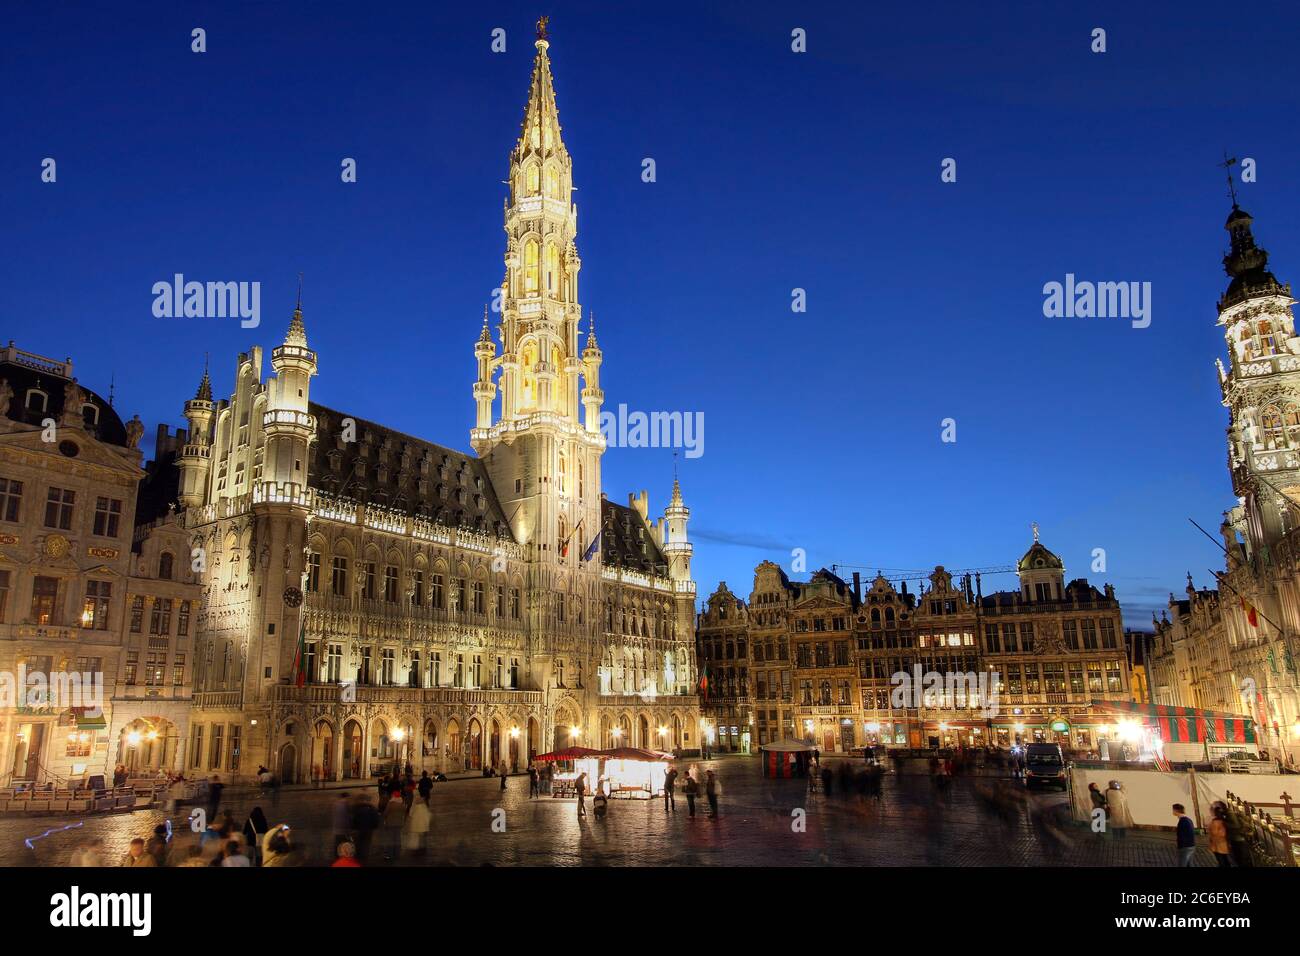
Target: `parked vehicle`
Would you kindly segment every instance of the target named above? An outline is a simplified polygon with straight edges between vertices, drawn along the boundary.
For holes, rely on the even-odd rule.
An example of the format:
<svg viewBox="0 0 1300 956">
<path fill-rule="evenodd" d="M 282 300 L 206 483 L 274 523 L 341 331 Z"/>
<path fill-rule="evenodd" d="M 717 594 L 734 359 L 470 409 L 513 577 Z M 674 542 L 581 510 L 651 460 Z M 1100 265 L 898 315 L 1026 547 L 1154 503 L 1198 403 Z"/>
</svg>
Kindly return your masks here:
<svg viewBox="0 0 1300 956">
<path fill-rule="evenodd" d="M 1026 788 L 1031 789 L 1038 786 L 1056 786 L 1063 792 L 1068 788 L 1068 782 L 1065 760 L 1060 746 L 1056 744 L 1034 743 L 1025 746 L 1025 770 L 1024 779 Z"/>
</svg>

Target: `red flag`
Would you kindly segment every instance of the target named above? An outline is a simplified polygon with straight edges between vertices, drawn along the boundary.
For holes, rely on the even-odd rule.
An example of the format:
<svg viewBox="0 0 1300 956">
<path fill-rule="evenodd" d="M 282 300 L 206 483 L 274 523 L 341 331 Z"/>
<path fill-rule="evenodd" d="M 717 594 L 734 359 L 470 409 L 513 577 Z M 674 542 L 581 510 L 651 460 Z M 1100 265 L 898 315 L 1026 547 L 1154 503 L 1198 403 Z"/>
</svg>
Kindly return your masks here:
<svg viewBox="0 0 1300 956">
<path fill-rule="evenodd" d="M 301 622 L 299 639 L 293 663 L 294 682 L 297 687 L 305 686 L 306 681 L 305 640 L 305 614 L 300 614 Z"/>
<path fill-rule="evenodd" d="M 1256 609 L 1242 597 L 1241 602 L 1242 606 L 1246 613 L 1247 619 L 1250 625 L 1256 629 L 1258 626 L 1258 619 Z"/>
</svg>

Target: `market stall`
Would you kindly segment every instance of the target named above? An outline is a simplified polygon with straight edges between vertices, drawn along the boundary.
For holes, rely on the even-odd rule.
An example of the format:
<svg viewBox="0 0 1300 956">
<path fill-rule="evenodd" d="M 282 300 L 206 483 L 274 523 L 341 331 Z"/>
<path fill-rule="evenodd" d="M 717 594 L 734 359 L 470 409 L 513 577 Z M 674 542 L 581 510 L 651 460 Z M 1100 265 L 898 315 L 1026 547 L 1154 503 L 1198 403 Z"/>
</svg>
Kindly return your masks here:
<svg viewBox="0 0 1300 956">
<path fill-rule="evenodd" d="M 766 744 L 760 747 L 764 777 L 781 778 L 806 777 L 815 747 L 802 741 L 791 738 Z"/>
<path fill-rule="evenodd" d="M 622 747 L 601 751 L 578 747 L 569 748 L 537 756 L 533 760 L 561 764 L 552 777 L 552 797 L 576 798 L 576 782 L 582 774 L 586 773 L 586 792 L 594 795 L 599 787 L 610 798 L 648 799 L 662 794 L 671 754 L 631 747 Z"/>
<path fill-rule="evenodd" d="M 1167 767 L 1169 761 L 1196 762 L 1211 761 L 1231 753 L 1254 754 L 1257 750 L 1254 722 L 1248 717 L 1183 706 L 1145 704 L 1126 701 L 1093 700 L 1094 711 L 1116 715 L 1113 728 L 1107 726 L 1105 734 L 1109 759 L 1122 759 L 1114 749 L 1135 754 L 1136 759 Z"/>
<path fill-rule="evenodd" d="M 573 746 L 560 750 L 538 755 L 532 758 L 533 762 L 548 762 L 557 764 L 551 777 L 551 795 L 556 798 L 565 797 L 576 798 L 576 781 L 585 768 L 579 769 L 578 765 L 599 752 L 593 749 L 577 746 Z M 593 789 L 594 778 L 588 770 L 588 790 Z"/>
</svg>

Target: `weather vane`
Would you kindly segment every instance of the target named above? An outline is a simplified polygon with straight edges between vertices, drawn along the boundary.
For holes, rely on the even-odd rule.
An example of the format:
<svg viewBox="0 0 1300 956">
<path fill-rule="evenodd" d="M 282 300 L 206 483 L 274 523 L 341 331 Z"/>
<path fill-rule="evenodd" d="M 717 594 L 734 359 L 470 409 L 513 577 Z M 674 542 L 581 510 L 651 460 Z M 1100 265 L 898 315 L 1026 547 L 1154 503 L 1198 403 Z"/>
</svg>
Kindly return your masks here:
<svg viewBox="0 0 1300 956">
<path fill-rule="evenodd" d="M 1035 543 L 1039 542 L 1039 526 L 1037 522 L 1032 522 L 1031 525 L 1034 541 Z"/>
<path fill-rule="evenodd" d="M 548 39 L 547 29 L 549 18 L 548 16 L 541 16 L 536 25 L 537 39 L 542 40 Z"/>
<path fill-rule="evenodd" d="M 1235 157 L 1229 158 L 1225 149 L 1224 154 L 1224 162 L 1217 165 L 1226 170 L 1230 196 L 1234 208 L 1237 208 L 1237 197 L 1235 191 L 1235 183 L 1231 171 L 1232 167 L 1236 165 L 1238 161 Z"/>
</svg>

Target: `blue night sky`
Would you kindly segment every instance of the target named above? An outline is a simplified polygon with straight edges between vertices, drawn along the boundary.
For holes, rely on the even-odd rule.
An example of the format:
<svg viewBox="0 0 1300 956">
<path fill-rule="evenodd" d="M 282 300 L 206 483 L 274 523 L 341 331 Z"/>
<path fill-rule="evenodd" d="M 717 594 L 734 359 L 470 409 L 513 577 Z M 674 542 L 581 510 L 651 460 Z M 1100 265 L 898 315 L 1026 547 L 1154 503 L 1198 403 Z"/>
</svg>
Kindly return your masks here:
<svg viewBox="0 0 1300 956">
<path fill-rule="evenodd" d="M 118 411 L 177 426 L 210 351 L 216 392 L 228 394 L 238 351 L 281 342 L 301 271 L 308 336 L 322 360 L 312 399 L 456 448 L 468 448 L 473 354 L 483 306 L 502 275 L 501 185 L 524 106 L 537 14 L 548 13 L 563 135 L 575 162 L 584 307 L 596 311 L 607 408 L 704 412 L 705 455 L 680 464 L 702 597 L 722 579 L 747 596 L 755 563 L 806 548 L 809 570 L 834 563 L 900 569 L 1011 565 L 1029 545 L 1031 520 L 1074 575 L 1114 582 L 1130 623 L 1141 623 L 1191 571 L 1203 587 L 1222 556 L 1186 519 L 1214 530 L 1231 497 L 1213 359 L 1225 350 L 1214 320 L 1229 203 L 1219 162 L 1225 149 L 1258 162 L 1258 182 L 1242 186 L 1242 201 L 1281 281 L 1300 279 L 1300 238 L 1289 225 L 1300 197 L 1294 44 L 1298 16 L 1285 5 L 1091 5 L 906 6 L 746 3 L 626 5 L 548 1 L 544 4 L 9 4 L 2 36 L 0 336 L 41 354 L 73 357 L 80 382 L 104 394 L 115 375 Z M 262 282 L 262 327 L 243 330 L 235 319 L 155 319 L 150 287 L 178 272 L 194 279 Z M 1042 286 L 1070 272 L 1085 280 L 1152 282 L 1152 326 L 1141 330 L 1120 319 L 1045 319 Z M 661 510 L 673 480 L 670 450 L 614 449 L 605 456 L 605 490 L 615 501 L 644 486 Z M 340 183 L 341 158 L 357 158 L 358 183 Z M 42 158 L 58 160 L 57 184 L 40 182 Z M 194 26 L 207 29 L 208 53 L 189 51 Z M 792 28 L 807 29 L 808 53 L 790 52 Z M 942 158 L 957 159 L 957 183 L 940 183 Z M 490 52 L 492 28 L 507 29 L 507 53 Z M 1108 52 L 1090 52 L 1090 31 L 1106 28 Z M 1107 574 L 1088 571 L 1095 547 L 1107 550 Z M 792 288 L 807 289 L 807 313 L 791 313 Z M 641 182 L 642 158 L 656 159 L 658 182 Z M 957 443 L 940 442 L 945 417 L 957 420 Z M 1013 584 L 1005 575 L 984 579 L 985 591 Z"/>
</svg>

